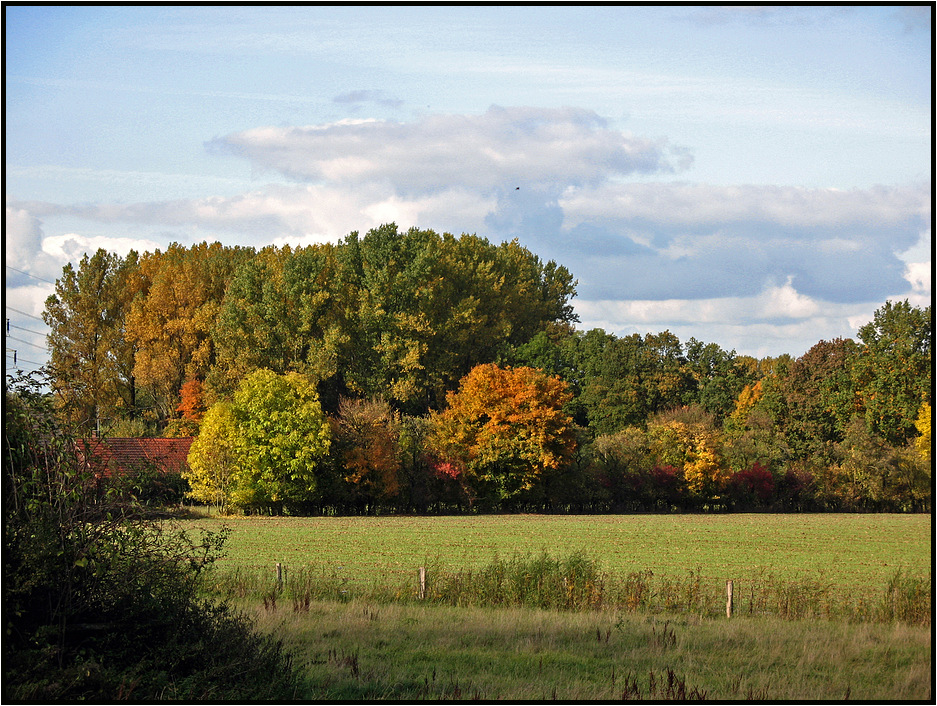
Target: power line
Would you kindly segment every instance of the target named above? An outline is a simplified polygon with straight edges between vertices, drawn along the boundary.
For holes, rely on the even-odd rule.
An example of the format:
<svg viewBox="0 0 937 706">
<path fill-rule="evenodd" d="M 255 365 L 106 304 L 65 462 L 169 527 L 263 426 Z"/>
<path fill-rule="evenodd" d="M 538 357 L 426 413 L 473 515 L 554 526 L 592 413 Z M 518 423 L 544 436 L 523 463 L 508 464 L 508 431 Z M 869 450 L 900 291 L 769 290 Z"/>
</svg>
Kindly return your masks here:
<svg viewBox="0 0 937 706">
<path fill-rule="evenodd" d="M 34 275 L 28 272 L 23 271 L 8 265 L 5 265 L 6 268 L 40 281 L 51 284 L 55 285 L 56 283 L 51 281 Z"/>
<path fill-rule="evenodd" d="M 46 336 L 47 334 L 31 330 L 11 323 L 9 317 L 7 320 L 7 332 L 11 327 L 18 329 L 34 334 L 42 336 Z"/>
<path fill-rule="evenodd" d="M 14 360 L 14 364 L 17 365 L 20 363 L 27 363 L 41 367 L 42 367 L 46 364 L 21 358 L 16 355 L 16 351 L 14 351 L 12 356 Z M 10 352 L 5 355 L 10 356 Z"/>
<path fill-rule="evenodd" d="M 6 309 L 17 313 L 22 315 L 45 323 L 43 319 L 34 315 L 22 311 L 8 305 L 6 305 Z"/>
<path fill-rule="evenodd" d="M 28 341 L 11 336 L 7 335 L 6 338 L 8 340 L 12 340 L 44 350 L 48 352 L 48 348 L 32 343 Z"/>
</svg>

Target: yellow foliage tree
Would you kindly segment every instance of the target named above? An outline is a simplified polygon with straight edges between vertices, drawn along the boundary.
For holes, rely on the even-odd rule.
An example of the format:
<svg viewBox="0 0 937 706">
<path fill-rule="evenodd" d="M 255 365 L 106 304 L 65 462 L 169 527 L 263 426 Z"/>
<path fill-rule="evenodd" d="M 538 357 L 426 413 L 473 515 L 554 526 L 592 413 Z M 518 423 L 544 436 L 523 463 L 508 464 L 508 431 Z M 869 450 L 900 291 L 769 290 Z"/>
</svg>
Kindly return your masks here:
<svg viewBox="0 0 937 706">
<path fill-rule="evenodd" d="M 571 419 L 561 408 L 572 397 L 565 382 L 533 368 L 502 368 L 493 364 L 476 365 L 461 381 L 459 389 L 447 396 L 448 408 L 433 417 L 434 429 L 432 444 L 446 460 L 461 469 L 469 485 L 479 494 L 497 500 L 505 500 L 532 489 L 545 471 L 558 469 L 571 457 L 576 445 Z"/>
<path fill-rule="evenodd" d="M 923 403 L 915 422 L 915 426 L 920 435 L 915 439 L 915 445 L 925 463 L 926 468 L 930 469 L 932 465 L 932 437 L 931 433 L 932 425 L 932 409 L 929 403 Z"/>
<path fill-rule="evenodd" d="M 719 454 L 719 435 L 709 419 L 698 415 L 689 407 L 655 417 L 648 425 L 648 437 L 652 454 L 656 457 L 658 464 L 672 466 L 682 469 L 689 491 L 704 501 L 718 500 L 730 476 L 730 470 Z"/>
</svg>

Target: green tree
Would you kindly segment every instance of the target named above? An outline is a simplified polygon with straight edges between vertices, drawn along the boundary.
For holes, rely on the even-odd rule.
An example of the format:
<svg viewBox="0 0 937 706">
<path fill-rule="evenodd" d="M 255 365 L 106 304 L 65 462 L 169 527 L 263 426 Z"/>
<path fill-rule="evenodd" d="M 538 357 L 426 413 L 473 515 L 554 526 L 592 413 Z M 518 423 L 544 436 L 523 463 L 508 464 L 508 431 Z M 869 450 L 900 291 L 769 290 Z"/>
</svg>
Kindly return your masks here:
<svg viewBox="0 0 937 706">
<path fill-rule="evenodd" d="M 929 399 L 932 382 L 932 332 L 931 309 L 913 307 L 906 301 L 895 303 L 890 301 L 875 312 L 873 321 L 860 328 L 858 335 L 863 345 L 854 366 L 855 387 L 860 395 L 869 429 L 895 446 L 901 446 L 915 434 L 914 422 L 922 403 Z"/>
<path fill-rule="evenodd" d="M 754 382 L 754 376 L 750 374 L 745 364 L 737 360 L 734 350 L 727 352 L 714 343 L 705 344 L 691 337 L 685 345 L 686 353 L 686 362 L 685 367 L 693 381 L 693 390 L 687 396 L 687 403 L 694 401 L 716 416 L 716 421 L 720 422 L 733 412 L 737 398 L 746 385 Z"/>
<path fill-rule="evenodd" d="M 575 293 L 575 283 L 568 271 L 552 262 L 545 263 L 515 242 L 495 246 L 474 235 L 455 236 L 414 228 L 402 232 L 392 223 L 373 229 L 361 238 L 355 231 L 337 245 L 314 246 L 298 250 L 267 248 L 241 267 L 230 283 L 213 335 L 218 351 L 218 363 L 210 378 L 210 387 L 220 394 L 230 394 L 236 381 L 258 366 L 281 372 L 295 370 L 315 377 L 326 408 L 335 413 L 340 396 L 383 396 L 398 410 L 418 415 L 444 404 L 445 396 L 474 365 L 493 361 L 504 346 L 520 344 L 553 323 L 576 320 L 568 301 Z"/>
<path fill-rule="evenodd" d="M 317 245 L 299 249 L 266 247 L 239 267 L 230 282 L 211 334 L 217 351 L 217 363 L 209 377 L 210 387 L 219 395 L 232 394 L 237 381 L 258 368 L 267 368 L 279 374 L 294 371 L 308 375 L 319 383 L 319 388 L 337 403 L 337 394 L 344 390 L 334 378 L 339 372 L 339 361 L 347 361 L 352 351 L 348 334 L 350 329 L 344 318 L 350 297 L 341 283 L 340 273 L 332 245 Z"/>
<path fill-rule="evenodd" d="M 232 505 L 247 509 L 266 509 L 279 513 L 283 508 L 292 509 L 317 500 L 317 472 L 321 469 L 330 447 L 329 425 L 323 413 L 314 383 L 306 376 L 292 372 L 281 376 L 267 369 L 258 369 L 243 379 L 235 394 L 232 407 L 237 426 L 237 468 L 228 498 Z"/>
<path fill-rule="evenodd" d="M 55 293 L 47 299 L 43 319 L 50 328 L 48 337 L 53 388 L 60 400 L 82 429 L 97 429 L 123 415 L 134 416 L 136 409 L 136 382 L 132 371 L 134 350 L 132 344 L 125 338 L 124 319 L 134 292 L 133 278 L 137 263 L 136 253 L 132 252 L 124 259 L 99 248 L 91 257 L 84 255 L 76 270 L 70 263 L 64 267 L 62 276 L 56 281 Z"/>
<path fill-rule="evenodd" d="M 787 367 L 785 376 L 778 380 L 778 390 L 782 399 L 776 420 L 795 459 L 804 459 L 813 455 L 828 462 L 834 445 L 842 441 L 850 419 L 860 411 L 852 380 L 852 366 L 858 351 L 857 345 L 850 339 L 836 339 L 830 342 L 821 341 Z"/>
<path fill-rule="evenodd" d="M 611 434 L 630 425 L 644 427 L 652 414 L 681 405 L 693 385 L 692 377 L 685 367 L 685 360 L 679 340 L 670 331 L 642 336 L 635 334 L 619 339 L 599 331 L 587 333 L 582 342 L 584 383 L 581 400 L 586 409 L 592 431 L 596 434 Z"/>
</svg>

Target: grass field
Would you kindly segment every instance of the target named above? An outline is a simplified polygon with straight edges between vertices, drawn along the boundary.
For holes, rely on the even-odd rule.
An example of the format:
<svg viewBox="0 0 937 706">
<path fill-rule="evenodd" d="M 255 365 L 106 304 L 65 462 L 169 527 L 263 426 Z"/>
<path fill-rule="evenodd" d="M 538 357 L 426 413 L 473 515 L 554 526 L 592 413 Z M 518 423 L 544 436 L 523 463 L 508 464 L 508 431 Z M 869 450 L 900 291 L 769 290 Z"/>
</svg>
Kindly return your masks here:
<svg viewBox="0 0 937 706">
<path fill-rule="evenodd" d="M 667 620 L 659 617 L 605 612 L 572 613 L 526 609 L 457 608 L 434 605 L 380 605 L 354 601 L 347 603 L 315 602 L 307 612 L 271 611 L 252 605 L 259 626 L 282 637 L 307 679 L 298 699 L 327 700 L 542 700 L 692 700 L 694 696 L 714 700 L 799 701 L 854 700 L 881 703 L 932 699 L 931 633 L 927 628 L 902 625 L 849 624 L 826 621 L 783 621 L 766 617 L 724 620 L 690 618 Z M 673 674 L 674 684 L 668 689 L 669 672 Z"/>
<path fill-rule="evenodd" d="M 227 556 L 219 562 L 219 571 L 261 575 L 261 581 L 235 601 L 256 618 L 259 628 L 283 638 L 305 678 L 299 699 L 352 700 L 620 700 L 844 700 L 888 701 L 932 699 L 932 661 L 930 605 L 932 527 L 930 515 L 793 515 L 713 515 L 369 517 L 319 518 L 201 517 L 180 522 L 185 529 L 230 527 Z M 450 581 L 461 576 L 477 582 L 501 560 L 545 553 L 561 559 L 583 550 L 607 575 L 621 577 L 619 588 L 635 576 L 654 573 L 652 592 L 663 595 L 671 577 L 682 602 L 701 578 L 705 600 L 685 602 L 671 612 L 654 606 L 633 611 L 619 593 L 599 610 L 545 610 L 523 606 L 416 600 L 417 569 L 421 564 Z M 924 605 L 911 624 L 882 617 L 884 591 L 898 570 L 917 579 L 915 601 Z M 799 614 L 784 613 L 779 603 L 764 611 L 745 610 L 745 594 L 759 584 L 763 603 L 780 600 L 813 607 Z M 824 611 L 809 593 L 818 586 L 850 603 L 846 610 Z M 295 599 L 309 576 L 328 576 L 331 589 L 300 602 Z M 730 578 L 740 590 L 739 610 L 730 621 L 724 616 L 725 582 Z M 270 593 L 276 562 L 283 564 L 293 583 L 280 594 Z M 865 599 L 874 610 L 859 615 L 854 604 Z M 535 568 L 537 559 L 520 565 L 524 572 Z"/>
<path fill-rule="evenodd" d="M 919 576 L 931 574 L 932 523 L 930 514 L 731 514 L 723 515 L 591 515 L 587 516 L 503 515 L 423 517 L 210 517 L 182 521 L 182 527 L 216 529 L 224 524 L 232 530 L 221 566 L 272 572 L 277 561 L 293 571 L 301 567 L 345 577 L 350 584 L 378 581 L 393 584 L 413 579 L 421 564 L 445 570 L 478 569 L 495 557 L 547 553 L 558 557 L 583 550 L 612 575 L 648 570 L 659 576 L 683 577 L 693 570 L 711 581 L 753 581 L 768 574 L 779 579 L 815 579 L 831 585 L 835 590 L 860 595 L 878 594 L 898 569 Z"/>
</svg>

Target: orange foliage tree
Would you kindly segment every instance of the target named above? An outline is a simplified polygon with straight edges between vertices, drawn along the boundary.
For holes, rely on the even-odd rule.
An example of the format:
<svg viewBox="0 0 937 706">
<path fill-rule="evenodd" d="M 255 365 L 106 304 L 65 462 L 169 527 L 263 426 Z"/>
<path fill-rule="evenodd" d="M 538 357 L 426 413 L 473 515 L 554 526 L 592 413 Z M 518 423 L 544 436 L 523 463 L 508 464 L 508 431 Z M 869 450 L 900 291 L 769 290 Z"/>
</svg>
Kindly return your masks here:
<svg viewBox="0 0 937 706">
<path fill-rule="evenodd" d="M 497 502 L 511 499 L 534 488 L 545 472 L 562 468 L 571 458 L 576 446 L 572 420 L 562 409 L 572 396 L 566 382 L 529 367 L 502 368 L 492 363 L 475 366 L 462 380 L 458 390 L 447 395 L 448 408 L 433 417 L 434 430 L 430 439 L 444 466 L 458 470 L 466 487 L 474 497 Z"/>
<path fill-rule="evenodd" d="M 333 454 L 338 457 L 343 467 L 343 480 L 350 485 L 352 499 L 358 503 L 379 502 L 393 502 L 400 490 L 399 473 L 401 464 L 398 455 L 398 440 L 400 432 L 400 418 L 387 403 L 379 399 L 366 400 L 342 398 L 339 404 L 339 415 L 330 420 L 334 442 Z"/>
</svg>

